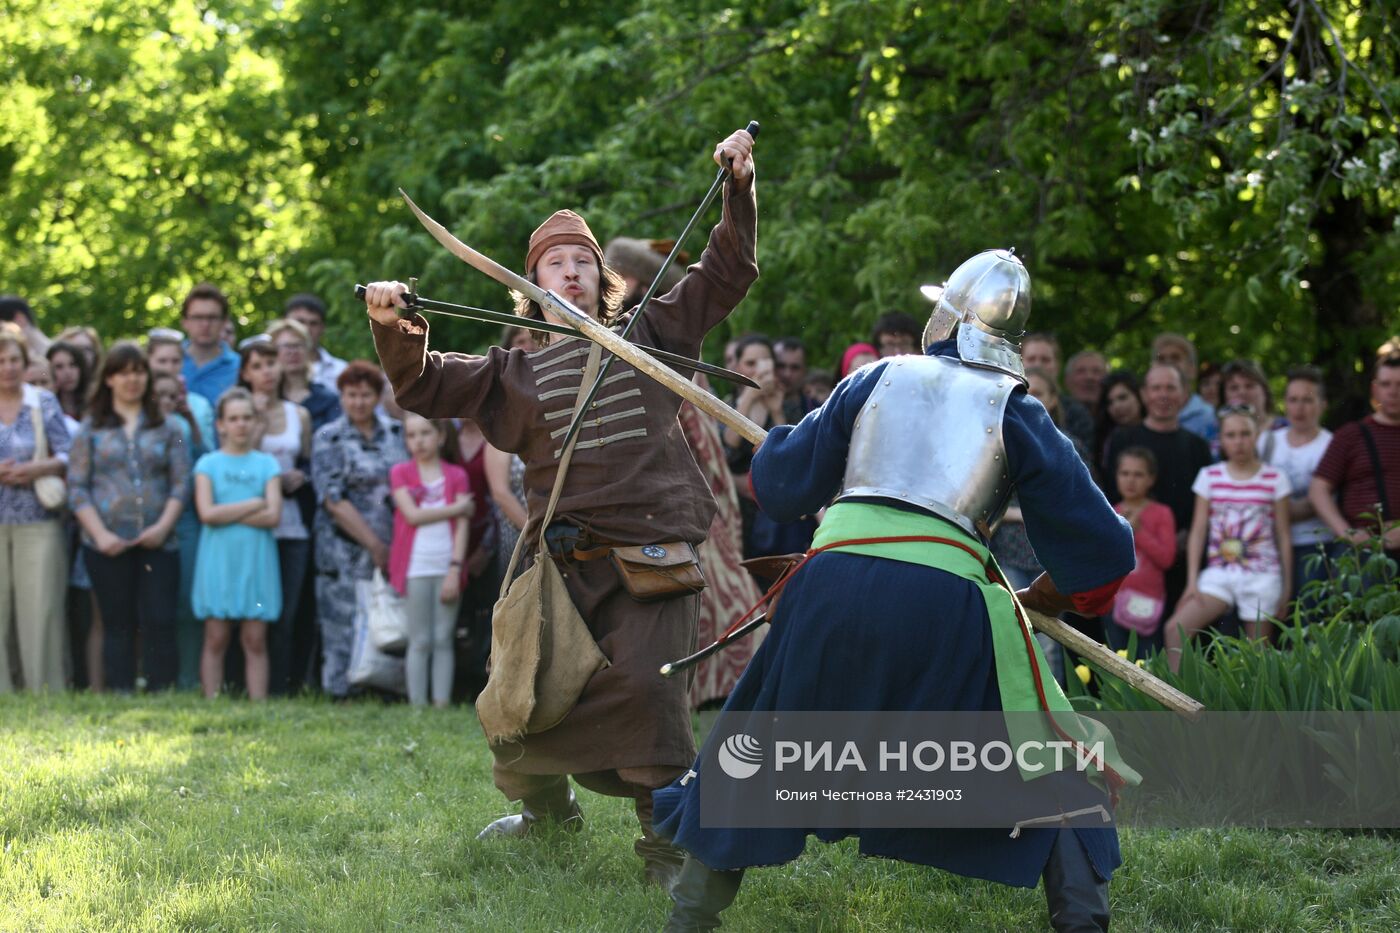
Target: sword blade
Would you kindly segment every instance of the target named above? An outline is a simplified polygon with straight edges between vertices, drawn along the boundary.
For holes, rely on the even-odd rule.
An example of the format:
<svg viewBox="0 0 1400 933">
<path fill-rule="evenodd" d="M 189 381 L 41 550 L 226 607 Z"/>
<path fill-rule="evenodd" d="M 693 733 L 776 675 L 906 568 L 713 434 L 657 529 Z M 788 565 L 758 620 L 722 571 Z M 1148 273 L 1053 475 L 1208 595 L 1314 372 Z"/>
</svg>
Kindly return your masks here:
<svg viewBox="0 0 1400 933">
<path fill-rule="evenodd" d="M 521 293 L 541 304 L 548 293 L 535 284 L 461 242 L 444 227 L 419 208 L 403 190 L 399 189 L 400 195 L 423 226 L 439 243 L 460 259 L 505 286 Z"/>
</svg>

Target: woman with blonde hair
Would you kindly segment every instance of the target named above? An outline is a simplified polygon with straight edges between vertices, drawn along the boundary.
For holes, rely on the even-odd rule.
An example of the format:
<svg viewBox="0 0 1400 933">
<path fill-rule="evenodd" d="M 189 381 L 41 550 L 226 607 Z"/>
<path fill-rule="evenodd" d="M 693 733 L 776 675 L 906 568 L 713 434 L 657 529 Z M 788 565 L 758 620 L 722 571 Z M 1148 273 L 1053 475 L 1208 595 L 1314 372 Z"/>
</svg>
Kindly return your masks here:
<svg viewBox="0 0 1400 933">
<path fill-rule="evenodd" d="M 66 343 L 78 347 L 84 354 L 87 360 L 89 373 L 96 373 L 100 367 L 104 356 L 104 347 L 101 337 L 94 327 L 79 325 L 66 328 L 55 338 L 54 343 Z"/>
<path fill-rule="evenodd" d="M 276 348 L 282 373 L 282 397 L 305 408 L 310 416 L 313 432 L 341 415 L 340 396 L 313 380 L 315 358 L 309 333 L 300 322 L 288 318 L 275 321 L 264 332 Z"/>
<path fill-rule="evenodd" d="M 64 686 L 65 625 L 64 602 L 68 570 L 64 532 L 56 513 L 41 503 L 34 487 L 37 479 L 63 475 L 70 439 L 63 413 L 54 394 L 27 385 L 23 380 L 29 364 L 29 349 L 22 329 L 11 323 L 0 324 L 0 694 L 12 690 L 7 643 L 12 619 L 15 625 L 24 685 L 28 688 L 59 690 Z"/>
</svg>

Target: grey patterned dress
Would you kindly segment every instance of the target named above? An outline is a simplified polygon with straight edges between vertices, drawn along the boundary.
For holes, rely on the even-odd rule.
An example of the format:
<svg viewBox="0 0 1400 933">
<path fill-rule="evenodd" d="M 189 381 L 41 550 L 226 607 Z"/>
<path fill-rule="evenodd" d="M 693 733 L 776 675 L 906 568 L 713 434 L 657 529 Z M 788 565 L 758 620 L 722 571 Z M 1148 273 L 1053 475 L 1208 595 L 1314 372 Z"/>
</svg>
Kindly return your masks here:
<svg viewBox="0 0 1400 933">
<path fill-rule="evenodd" d="M 322 688 L 332 696 L 346 696 L 350 687 L 347 680 L 356 605 L 355 581 L 371 578 L 374 567 L 370 553 L 336 526 L 324 503 L 348 500 L 385 545 L 391 541 L 394 514 L 389 481 L 390 467 L 407 459 L 399 423 L 376 420 L 374 434 L 367 438 L 343 416 L 319 428 L 313 438 L 311 480 L 319 503 L 314 522 L 317 610 L 323 645 Z"/>
</svg>

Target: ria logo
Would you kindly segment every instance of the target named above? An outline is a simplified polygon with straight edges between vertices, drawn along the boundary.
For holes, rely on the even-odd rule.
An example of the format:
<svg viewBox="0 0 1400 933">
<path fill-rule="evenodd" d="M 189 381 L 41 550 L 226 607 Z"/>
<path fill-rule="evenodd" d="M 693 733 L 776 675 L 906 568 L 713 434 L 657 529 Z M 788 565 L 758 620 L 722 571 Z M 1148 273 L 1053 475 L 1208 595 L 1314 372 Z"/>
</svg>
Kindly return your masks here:
<svg viewBox="0 0 1400 933">
<path fill-rule="evenodd" d="M 737 733 L 724 741 L 718 750 L 718 760 L 722 770 L 730 777 L 736 779 L 745 779 L 754 775 L 761 767 L 763 755 L 760 743 L 751 736 L 743 733 Z"/>
</svg>

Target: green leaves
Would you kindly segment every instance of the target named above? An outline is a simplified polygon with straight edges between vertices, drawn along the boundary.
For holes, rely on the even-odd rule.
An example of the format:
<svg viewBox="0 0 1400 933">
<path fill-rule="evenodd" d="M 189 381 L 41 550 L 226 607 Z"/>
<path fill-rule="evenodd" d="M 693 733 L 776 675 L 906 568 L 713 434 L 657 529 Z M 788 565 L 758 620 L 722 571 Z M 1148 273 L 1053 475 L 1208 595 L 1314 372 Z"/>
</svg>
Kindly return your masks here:
<svg viewBox="0 0 1400 933">
<path fill-rule="evenodd" d="M 275 7 L 241 0 L 142 8 L 21 0 L 0 26 L 7 67 L 0 88 L 0 223 L 13 256 L 5 288 L 30 294 L 53 322 L 86 319 L 113 335 L 174 319 L 173 301 L 199 278 L 223 283 L 250 326 L 276 313 L 287 293 L 313 286 L 329 300 L 337 352 L 371 352 L 347 285 L 357 279 L 420 275 L 426 291 L 504 308 L 502 290 L 441 255 L 398 203 L 399 186 L 471 244 L 512 263 L 537 222 L 560 206 L 583 210 L 598 236 L 672 237 L 709 183 L 711 146 L 752 117 L 765 123 L 758 150 L 762 278 L 719 338 L 752 329 L 806 337 L 815 362 L 831 362 L 885 310 L 927 313 L 916 286 L 943 278 L 966 256 L 993 245 L 1016 245 L 1033 271 L 1036 328 L 1055 330 L 1066 347 L 1100 346 L 1117 362 L 1140 368 L 1155 331 L 1185 330 L 1207 359 L 1259 356 L 1270 373 L 1311 357 L 1345 376 L 1382 336 L 1400 274 L 1397 40 L 1382 11 L 1333 1 L 1193 6 L 1147 0 L 1023 4 L 837 0 L 816 4 L 787 0 L 625 0 L 607 5 L 541 0 L 291 0 Z M 481 348 L 496 335 L 468 325 L 439 325 L 434 338 L 459 349 Z M 1353 379 L 1338 376 L 1333 399 L 1358 391 Z"/>
</svg>

